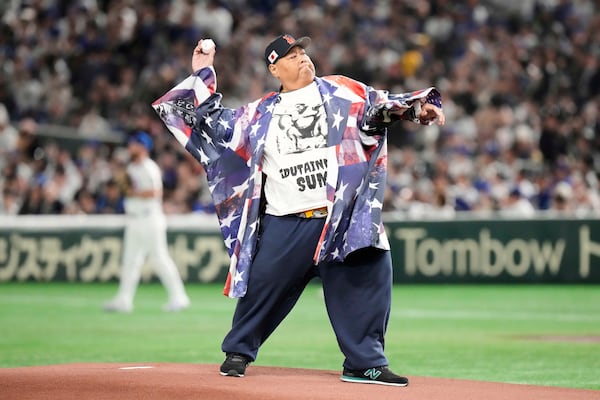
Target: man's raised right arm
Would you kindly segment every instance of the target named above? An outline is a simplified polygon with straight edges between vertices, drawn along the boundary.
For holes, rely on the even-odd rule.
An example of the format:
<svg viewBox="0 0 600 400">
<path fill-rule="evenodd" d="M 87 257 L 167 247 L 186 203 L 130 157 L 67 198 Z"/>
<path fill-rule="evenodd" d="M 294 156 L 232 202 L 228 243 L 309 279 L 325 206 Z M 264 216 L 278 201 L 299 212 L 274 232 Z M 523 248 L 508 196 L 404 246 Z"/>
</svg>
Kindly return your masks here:
<svg viewBox="0 0 600 400">
<path fill-rule="evenodd" d="M 230 142 L 233 134 L 233 122 L 235 111 L 221 106 L 221 94 L 216 92 L 216 73 L 212 65 L 214 60 L 215 48 L 211 49 L 208 54 L 202 53 L 200 40 L 192 55 L 192 67 L 193 73 L 161 97 L 152 103 L 152 106 L 168 129 L 183 146 L 201 163 L 206 166 L 220 155 L 223 146 Z"/>
</svg>

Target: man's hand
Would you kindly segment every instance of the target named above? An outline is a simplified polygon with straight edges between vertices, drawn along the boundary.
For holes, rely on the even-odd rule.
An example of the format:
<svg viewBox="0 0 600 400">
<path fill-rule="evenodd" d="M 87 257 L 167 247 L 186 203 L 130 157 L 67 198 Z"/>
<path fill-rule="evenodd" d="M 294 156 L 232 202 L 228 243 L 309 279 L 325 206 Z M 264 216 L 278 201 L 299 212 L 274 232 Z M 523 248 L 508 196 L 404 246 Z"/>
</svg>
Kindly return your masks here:
<svg viewBox="0 0 600 400">
<path fill-rule="evenodd" d="M 216 52 L 215 47 L 212 47 L 206 55 L 202 50 L 202 44 L 203 40 L 201 38 L 198 42 L 193 52 L 192 59 L 192 71 L 195 72 L 205 67 L 213 65 L 214 61 L 214 57 Z"/>
<path fill-rule="evenodd" d="M 445 116 L 442 110 L 438 107 L 434 105 L 429 103 L 424 103 L 421 107 L 418 117 L 421 123 L 426 124 L 431 123 L 437 119 L 437 125 L 444 125 L 445 121 Z"/>
</svg>

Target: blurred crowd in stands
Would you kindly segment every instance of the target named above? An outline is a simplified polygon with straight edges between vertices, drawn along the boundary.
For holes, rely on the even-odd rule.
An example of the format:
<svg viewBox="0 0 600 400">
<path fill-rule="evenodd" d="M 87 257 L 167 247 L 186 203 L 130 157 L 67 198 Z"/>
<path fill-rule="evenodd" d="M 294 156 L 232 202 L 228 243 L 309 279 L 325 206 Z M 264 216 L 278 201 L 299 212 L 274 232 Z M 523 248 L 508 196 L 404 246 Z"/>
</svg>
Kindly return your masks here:
<svg viewBox="0 0 600 400">
<path fill-rule="evenodd" d="M 7 0 L 0 5 L 0 214 L 90 214 L 123 212 L 120 185 L 128 159 L 125 137 L 135 129 L 150 132 L 156 144 L 152 155 L 164 172 L 166 213 L 213 212 L 203 170 L 168 133 L 149 104 L 191 73 L 191 52 L 198 39 L 211 36 L 217 44 L 216 69 L 224 106 L 236 108 L 278 88 L 262 62 L 265 45 L 281 32 L 313 37 L 309 52 L 320 75 L 343 74 L 378 88 L 398 93 L 436 85 L 442 93 L 447 122 L 444 127 L 397 123 L 389 131 L 388 188 L 386 210 L 412 218 L 452 218 L 462 211 L 499 212 L 509 217 L 526 218 L 541 210 L 589 215 L 599 212 L 600 126 L 600 12 L 594 0 L 408 0 L 244 0 Z M 47 126 L 59 126 L 75 131 L 81 145 L 67 150 L 59 138 L 43 133 Z"/>
</svg>

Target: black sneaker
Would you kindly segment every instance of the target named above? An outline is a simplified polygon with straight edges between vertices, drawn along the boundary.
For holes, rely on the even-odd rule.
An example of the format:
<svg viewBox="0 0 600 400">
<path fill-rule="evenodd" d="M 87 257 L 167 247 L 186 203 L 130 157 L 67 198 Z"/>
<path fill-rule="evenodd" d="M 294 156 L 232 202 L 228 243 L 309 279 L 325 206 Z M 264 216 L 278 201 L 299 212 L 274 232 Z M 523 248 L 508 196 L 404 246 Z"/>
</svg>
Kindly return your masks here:
<svg viewBox="0 0 600 400">
<path fill-rule="evenodd" d="M 242 354 L 236 353 L 230 353 L 226 355 L 226 358 L 220 368 L 220 374 L 224 376 L 242 377 L 244 376 L 247 365 L 251 362 L 249 358 Z"/>
<path fill-rule="evenodd" d="M 347 382 L 359 383 L 376 384 L 394 386 L 408 386 L 408 378 L 394 374 L 387 366 L 381 366 L 362 370 L 352 370 L 344 368 L 341 380 Z"/>
</svg>

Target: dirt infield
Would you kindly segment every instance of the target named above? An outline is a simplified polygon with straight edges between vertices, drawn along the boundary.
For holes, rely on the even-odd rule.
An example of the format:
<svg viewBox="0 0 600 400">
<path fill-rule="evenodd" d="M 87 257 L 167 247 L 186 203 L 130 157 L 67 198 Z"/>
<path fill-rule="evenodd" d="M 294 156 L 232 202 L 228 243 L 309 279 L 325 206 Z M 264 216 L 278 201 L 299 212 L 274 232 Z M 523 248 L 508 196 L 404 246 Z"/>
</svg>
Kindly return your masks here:
<svg viewBox="0 0 600 400">
<path fill-rule="evenodd" d="M 252 366 L 244 378 L 221 377 L 217 372 L 218 365 L 148 363 L 132 364 L 72 364 L 0 369 L 0 393 L 4 399 L 86 400 L 109 399 L 196 399 L 219 400 L 223 399 L 264 400 L 279 400 L 368 399 L 372 400 L 400 398 L 414 400 L 534 400 L 585 400 L 600 399 L 600 391 L 495 383 L 438 378 L 410 377 L 410 386 L 403 388 L 340 382 L 338 371 L 313 370 Z"/>
</svg>

